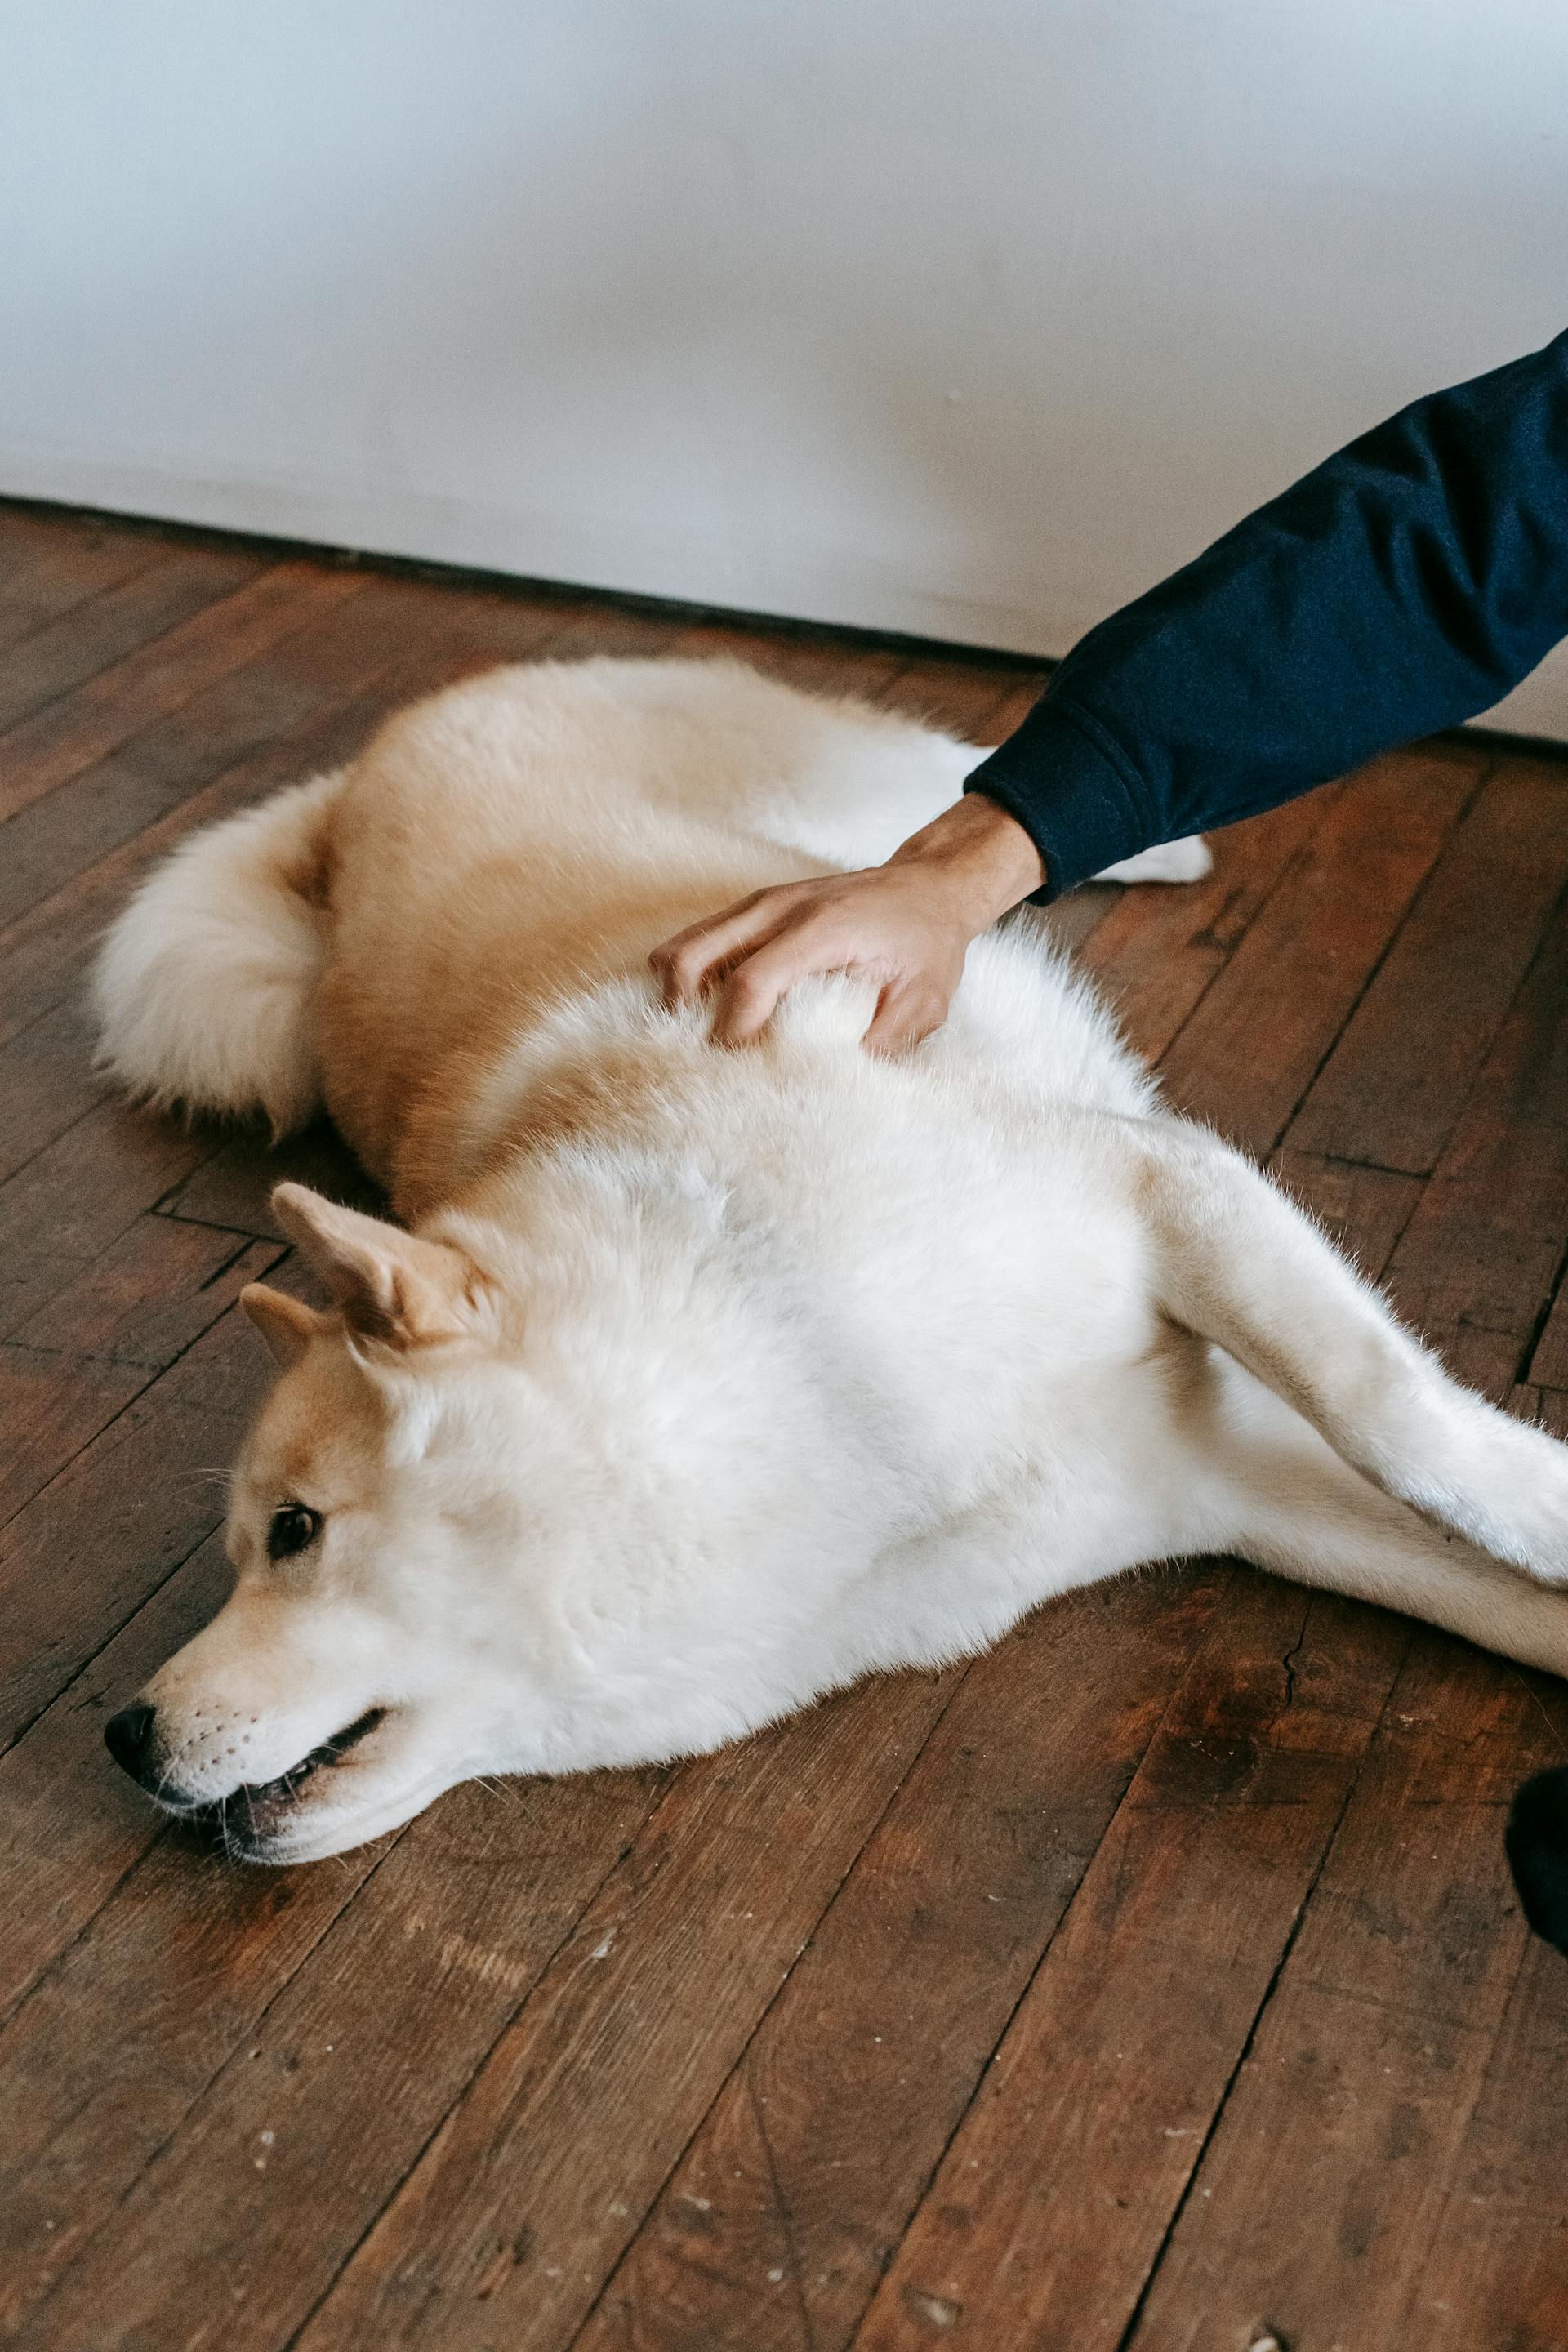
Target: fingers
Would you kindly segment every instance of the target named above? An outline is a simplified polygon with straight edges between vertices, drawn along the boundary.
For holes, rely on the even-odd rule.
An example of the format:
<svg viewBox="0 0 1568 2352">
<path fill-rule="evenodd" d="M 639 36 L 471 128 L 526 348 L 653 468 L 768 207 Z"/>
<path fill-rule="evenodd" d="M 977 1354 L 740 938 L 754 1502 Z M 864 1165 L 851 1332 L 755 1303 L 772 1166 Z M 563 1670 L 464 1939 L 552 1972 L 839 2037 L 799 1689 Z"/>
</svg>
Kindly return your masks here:
<svg viewBox="0 0 1568 2352">
<path fill-rule="evenodd" d="M 942 1025 L 948 1012 L 948 997 L 928 981 L 919 977 L 891 981 L 882 989 L 875 1013 L 862 1042 L 867 1048 L 880 1053 L 894 1053 L 917 1045 Z"/>
<path fill-rule="evenodd" d="M 689 927 L 651 951 L 648 961 L 662 987 L 667 1003 L 695 1003 L 716 972 L 772 938 L 798 894 L 791 885 L 758 892 L 721 913 Z"/>
<path fill-rule="evenodd" d="M 878 1005 L 864 1043 L 875 1052 L 895 1052 L 916 1044 L 942 1025 L 963 964 L 962 943 L 953 956 L 918 911 L 913 921 L 895 891 L 889 911 L 886 877 L 874 875 L 772 887 L 678 934 L 651 952 L 649 961 L 670 1006 L 697 1002 L 709 989 L 718 992 L 710 1035 L 721 1045 L 743 1045 L 759 1037 L 787 991 L 809 977 L 849 969 L 881 984 Z M 851 908 L 844 903 L 849 890 L 859 892 Z"/>
<path fill-rule="evenodd" d="M 723 986 L 715 1013 L 712 1033 L 715 1042 L 726 1045 L 742 1045 L 754 1040 L 765 1026 L 783 996 L 799 981 L 825 969 L 821 956 L 815 952 L 807 934 L 788 932 L 761 947 L 732 971 Z"/>
</svg>

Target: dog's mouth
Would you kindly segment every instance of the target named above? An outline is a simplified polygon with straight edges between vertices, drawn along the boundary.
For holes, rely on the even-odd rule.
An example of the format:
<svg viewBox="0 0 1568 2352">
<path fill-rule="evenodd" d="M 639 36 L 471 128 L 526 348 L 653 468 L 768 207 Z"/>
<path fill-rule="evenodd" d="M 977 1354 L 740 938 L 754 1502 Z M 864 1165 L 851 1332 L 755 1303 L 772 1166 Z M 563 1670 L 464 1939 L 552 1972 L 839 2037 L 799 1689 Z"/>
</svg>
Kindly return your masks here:
<svg viewBox="0 0 1568 2352">
<path fill-rule="evenodd" d="M 180 1817 L 214 1845 L 241 1858 L 258 1850 L 281 1825 L 284 1817 L 300 1803 L 305 1790 L 317 1775 L 333 1769 L 384 1721 L 388 1709 L 377 1706 L 310 1751 L 290 1768 L 264 1782 L 242 1784 L 223 1798 L 180 1808 Z"/>
</svg>

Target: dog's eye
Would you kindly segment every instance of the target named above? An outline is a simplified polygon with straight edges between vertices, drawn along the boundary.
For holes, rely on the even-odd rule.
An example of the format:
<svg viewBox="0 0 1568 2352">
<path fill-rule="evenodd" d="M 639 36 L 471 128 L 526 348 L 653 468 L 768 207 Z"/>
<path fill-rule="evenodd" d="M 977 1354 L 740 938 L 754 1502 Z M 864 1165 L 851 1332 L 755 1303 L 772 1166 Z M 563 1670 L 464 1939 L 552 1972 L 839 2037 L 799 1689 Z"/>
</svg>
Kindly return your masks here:
<svg viewBox="0 0 1568 2352">
<path fill-rule="evenodd" d="M 300 1553 L 314 1541 L 321 1524 L 320 1515 L 301 1505 L 291 1503 L 283 1506 L 274 1512 L 268 1527 L 267 1547 L 269 1558 L 275 1561 Z"/>
</svg>

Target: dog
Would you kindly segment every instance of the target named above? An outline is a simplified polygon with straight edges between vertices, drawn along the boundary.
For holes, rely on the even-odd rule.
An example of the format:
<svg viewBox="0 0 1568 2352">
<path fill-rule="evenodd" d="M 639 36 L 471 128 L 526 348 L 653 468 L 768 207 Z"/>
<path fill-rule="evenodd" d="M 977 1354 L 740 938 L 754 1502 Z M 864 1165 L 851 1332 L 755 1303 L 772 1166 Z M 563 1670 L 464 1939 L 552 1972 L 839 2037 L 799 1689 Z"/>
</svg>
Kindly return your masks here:
<svg viewBox="0 0 1568 2352">
<path fill-rule="evenodd" d="M 646 959 L 674 930 L 765 884 L 878 861 L 957 796 L 980 752 L 904 717 L 798 692 L 733 663 L 600 660 L 500 668 L 394 716 L 353 762 L 192 837 L 153 874 L 110 930 L 95 972 L 104 1067 L 149 1105 L 265 1118 L 283 1135 L 326 1110 L 391 1200 L 395 1224 L 281 1183 L 276 1216 L 326 1286 L 325 1310 L 256 1285 L 243 1297 L 278 1370 L 234 1471 L 226 1526 L 233 1598 L 108 1727 L 111 1753 L 169 1812 L 223 1822 L 231 1851 L 260 1863 L 300 1863 L 376 1837 L 467 1777 L 637 1764 L 714 1748 L 872 1672 L 971 1656 L 1052 1595 L 1182 1554 L 1233 1553 L 1296 1580 L 1410 1612 L 1529 1664 L 1568 1672 L 1568 1450 L 1460 1388 L 1274 1183 L 1208 1130 L 1170 1114 L 1096 998 L 1026 913 L 976 941 L 945 1027 L 901 1056 L 863 1051 L 875 990 L 844 974 L 797 986 L 752 1048 L 715 1046 L 703 1011 L 662 1003 Z M 1195 842 L 1131 862 L 1122 878 L 1182 878 L 1207 865 Z"/>
</svg>

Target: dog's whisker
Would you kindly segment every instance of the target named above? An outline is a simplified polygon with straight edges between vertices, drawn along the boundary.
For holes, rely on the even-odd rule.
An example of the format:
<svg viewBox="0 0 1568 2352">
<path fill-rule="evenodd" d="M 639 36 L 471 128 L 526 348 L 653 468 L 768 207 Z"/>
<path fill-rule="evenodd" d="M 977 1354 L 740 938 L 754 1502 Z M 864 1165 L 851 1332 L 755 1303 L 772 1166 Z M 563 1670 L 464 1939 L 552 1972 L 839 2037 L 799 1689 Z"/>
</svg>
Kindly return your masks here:
<svg viewBox="0 0 1568 2352">
<path fill-rule="evenodd" d="M 476 1784 L 492 1794 L 508 1801 L 521 1810 L 531 1825 L 536 1821 L 536 1814 L 524 1791 L 513 1782 L 500 1780 L 481 1774 L 473 1776 Z"/>
</svg>

